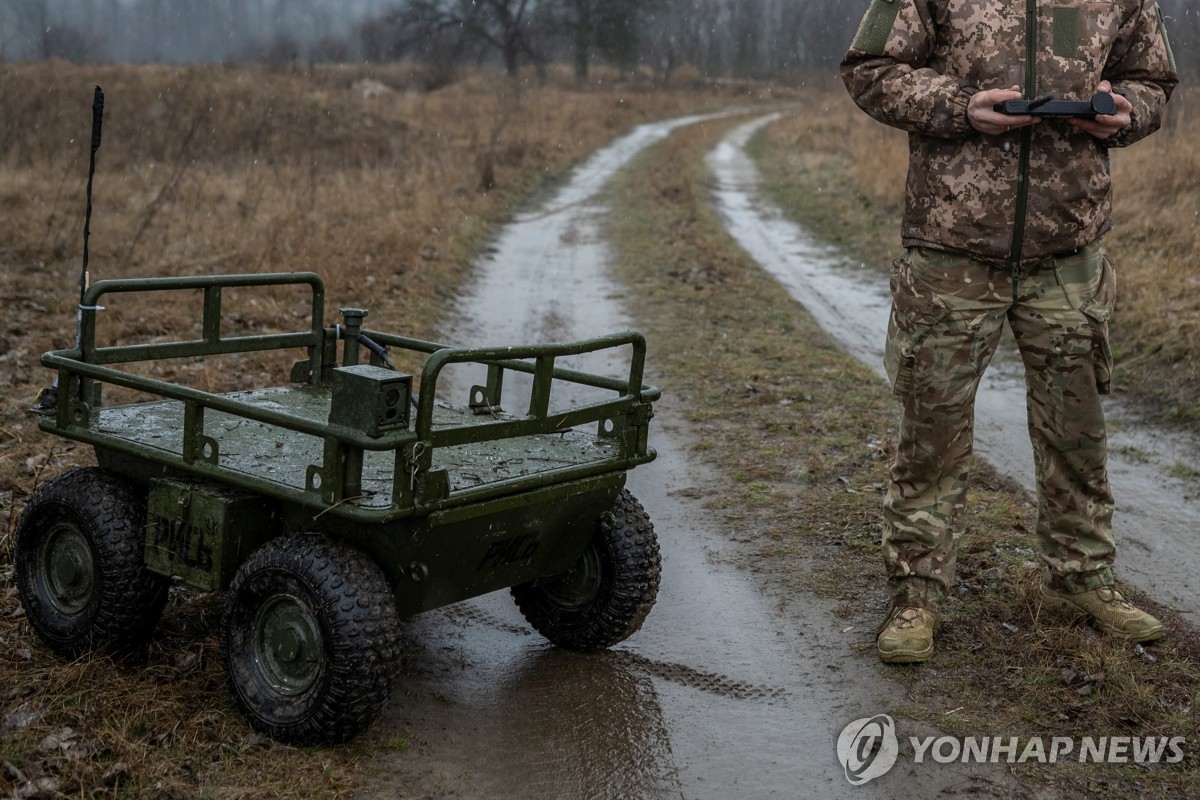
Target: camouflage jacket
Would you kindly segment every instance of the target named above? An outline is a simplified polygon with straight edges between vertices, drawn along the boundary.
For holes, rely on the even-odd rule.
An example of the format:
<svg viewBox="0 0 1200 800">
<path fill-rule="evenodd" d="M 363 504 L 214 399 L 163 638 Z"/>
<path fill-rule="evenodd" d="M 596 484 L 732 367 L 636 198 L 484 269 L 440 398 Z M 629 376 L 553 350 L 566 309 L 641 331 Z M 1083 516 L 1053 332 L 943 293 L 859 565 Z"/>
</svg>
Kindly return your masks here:
<svg viewBox="0 0 1200 800">
<path fill-rule="evenodd" d="M 1112 228 L 1108 148 L 1128 145 L 1157 130 L 1178 76 L 1156 0 L 873 0 L 841 68 L 843 80 L 856 103 L 876 120 L 908 131 L 910 156 L 902 234 L 904 246 L 925 246 L 958 251 L 998 264 L 1026 264 L 1091 243 Z M 1088 99 L 1103 78 L 1133 104 L 1132 124 L 1104 143 L 1060 120 L 1048 119 L 1001 136 L 985 136 L 971 127 L 965 114 L 970 96 L 977 91 L 1020 86 L 1026 98 Z"/>
</svg>

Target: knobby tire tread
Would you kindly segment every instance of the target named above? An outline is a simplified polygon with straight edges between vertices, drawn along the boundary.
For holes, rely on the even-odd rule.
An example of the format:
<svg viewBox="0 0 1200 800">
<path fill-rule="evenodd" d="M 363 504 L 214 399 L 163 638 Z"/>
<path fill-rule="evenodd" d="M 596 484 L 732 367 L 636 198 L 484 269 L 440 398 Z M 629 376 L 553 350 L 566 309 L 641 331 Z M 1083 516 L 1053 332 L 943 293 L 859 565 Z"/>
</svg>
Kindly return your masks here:
<svg viewBox="0 0 1200 800">
<path fill-rule="evenodd" d="M 661 576 L 661 557 L 653 526 L 644 509 L 628 490 L 622 490 L 609 513 L 605 514 L 590 546 L 599 548 L 604 576 L 596 597 L 583 608 L 564 608 L 532 582 L 513 587 L 511 593 L 520 611 L 531 626 L 550 641 L 565 648 L 580 651 L 595 651 L 608 648 L 626 639 L 640 628 L 655 603 Z"/>
<path fill-rule="evenodd" d="M 393 672 L 399 653 L 399 619 L 392 590 L 379 567 L 364 553 L 323 535 L 291 534 L 274 539 L 252 554 L 239 570 L 227 592 L 222 631 L 230 684 L 240 709 L 256 728 L 276 739 L 298 745 L 329 744 L 347 741 L 377 718 L 389 699 Z M 245 604 L 279 590 L 302 592 L 318 618 L 324 639 L 327 668 L 313 687 L 298 696 L 283 696 L 266 686 L 249 655 L 248 630 L 255 608 Z"/>
<path fill-rule="evenodd" d="M 144 561 L 146 498 L 119 475 L 96 467 L 72 469 L 39 485 L 32 494 L 18 522 L 14 556 L 18 589 L 29 621 L 41 639 L 56 652 L 72 658 L 95 649 L 122 651 L 146 643 L 166 608 L 169 580 L 146 569 Z M 57 610 L 41 592 L 36 578 L 41 536 L 57 517 L 73 522 L 91 542 L 96 581 L 91 602 L 78 614 L 68 616 Z"/>
</svg>

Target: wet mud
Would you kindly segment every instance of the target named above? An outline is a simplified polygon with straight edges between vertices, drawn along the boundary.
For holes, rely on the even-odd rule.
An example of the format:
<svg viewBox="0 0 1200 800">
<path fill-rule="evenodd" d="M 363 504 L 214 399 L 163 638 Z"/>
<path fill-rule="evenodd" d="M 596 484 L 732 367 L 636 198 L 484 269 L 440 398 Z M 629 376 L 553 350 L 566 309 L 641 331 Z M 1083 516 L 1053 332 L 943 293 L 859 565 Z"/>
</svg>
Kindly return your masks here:
<svg viewBox="0 0 1200 800">
<path fill-rule="evenodd" d="M 406 625 L 402 674 L 381 725 L 410 743 L 404 751 L 375 755 L 361 797 L 699 798 L 936 796 L 945 790 L 972 796 L 1020 796 L 1005 765 L 914 765 L 903 758 L 894 770 L 864 786 L 850 786 L 836 754 L 837 735 L 853 720 L 893 711 L 904 703 L 903 689 L 888 679 L 867 644 L 872 635 L 836 619 L 831 604 L 816 598 L 784 605 L 766 593 L 751 572 L 737 568 L 746 555 L 703 505 L 722 482 L 691 456 L 689 432 L 671 396 L 656 404 L 650 437 L 659 460 L 630 472 L 628 486 L 651 514 L 664 556 L 659 601 L 639 632 L 608 652 L 581 655 L 552 647 L 526 625 L 505 591 L 421 615 Z M 641 127 L 585 163 L 556 197 L 506 227 L 476 269 L 476 278 L 462 300 L 460 319 L 444 338 L 471 345 L 581 339 L 633 327 L 622 309 L 622 289 L 608 273 L 608 252 L 598 232 L 606 209 L 595 194 L 634 154 L 695 118 Z M 446 399 L 462 404 L 475 376 L 448 377 Z M 593 357 L 562 365 L 619 375 L 625 367 Z M 506 392 L 520 408 L 521 386 L 506 384 Z M 926 733 L 899 722 L 900 738 Z M 554 395 L 551 406 L 583 399 Z M 391 783 L 391 775 L 405 775 L 403 786 Z M 646 380 L 655 383 L 651 357 Z"/>
</svg>

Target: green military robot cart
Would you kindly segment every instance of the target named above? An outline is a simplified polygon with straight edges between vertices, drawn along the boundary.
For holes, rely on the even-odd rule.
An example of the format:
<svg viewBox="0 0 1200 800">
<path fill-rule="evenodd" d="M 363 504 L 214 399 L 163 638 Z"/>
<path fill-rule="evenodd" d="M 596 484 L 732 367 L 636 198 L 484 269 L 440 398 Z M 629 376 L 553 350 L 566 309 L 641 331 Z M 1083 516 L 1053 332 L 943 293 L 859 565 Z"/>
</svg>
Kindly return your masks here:
<svg viewBox="0 0 1200 800">
<path fill-rule="evenodd" d="M 626 470 L 655 458 L 646 435 L 658 389 L 641 384 L 646 343 L 633 331 L 570 344 L 465 349 L 364 329 L 362 309 L 342 309 L 342 324 L 325 325 L 323 283 L 313 273 L 100 280 L 82 296 L 76 348 L 44 354 L 42 363 L 57 372 L 56 400 L 39 423 L 44 431 L 93 446 L 99 467 L 69 470 L 35 489 L 19 521 L 15 547 L 18 589 L 31 626 L 51 648 L 70 657 L 95 648 L 122 649 L 147 641 L 163 611 L 172 579 L 206 591 L 224 591 L 222 638 L 232 691 L 253 726 L 283 742 L 320 743 L 347 740 L 375 719 L 390 695 L 402 618 L 506 587 L 533 628 L 558 645 L 585 651 L 609 647 L 638 630 L 656 598 L 661 562 L 652 525 L 638 502 L 624 488 Z M 102 303 L 140 294 L 182 308 L 181 297 L 204 306 L 193 337 L 124 345 L 96 338 Z M 229 360 L 251 353 L 280 358 L 291 379 L 269 387 L 215 394 L 156 376 L 156 365 Z M 304 326 L 298 331 L 229 336 L 221 305 L 230 292 L 298 292 Z M 461 408 L 436 398 L 439 375 L 455 363 L 485 375 Z M 618 378 L 566 368 L 555 360 L 614 348 L 629 364 Z M 528 413 L 516 416 L 500 410 L 505 375 L 531 375 Z M 592 394 L 562 411 L 549 402 L 563 384 Z M 389 356 L 403 352 L 421 366 L 419 380 L 390 368 Z M 101 404 L 101 388 L 132 399 L 112 406 Z"/>
</svg>

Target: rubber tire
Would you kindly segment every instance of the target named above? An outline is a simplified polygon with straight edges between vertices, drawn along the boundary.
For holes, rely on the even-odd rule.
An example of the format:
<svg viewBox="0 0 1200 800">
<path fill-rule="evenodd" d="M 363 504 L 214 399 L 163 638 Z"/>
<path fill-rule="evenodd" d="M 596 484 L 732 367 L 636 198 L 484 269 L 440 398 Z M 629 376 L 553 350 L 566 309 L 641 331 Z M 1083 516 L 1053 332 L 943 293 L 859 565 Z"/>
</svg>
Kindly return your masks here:
<svg viewBox="0 0 1200 800">
<path fill-rule="evenodd" d="M 556 586 L 569 581 L 570 571 L 559 578 L 542 579 L 512 587 L 511 593 L 521 613 L 533 628 L 554 644 L 577 651 L 595 651 L 607 648 L 626 639 L 640 628 L 655 602 L 660 582 L 661 558 L 653 526 L 640 503 L 626 490 L 621 490 L 610 512 L 602 515 L 596 533 L 575 568 L 592 558 L 599 569 L 594 594 L 582 602 L 563 602 Z"/>
<path fill-rule="evenodd" d="M 121 651 L 143 644 L 152 634 L 166 604 L 169 579 L 147 571 L 144 562 L 146 498 L 117 474 L 96 468 L 79 468 L 61 474 L 35 488 L 17 525 L 14 553 L 16 584 L 31 627 L 48 646 L 60 654 L 73 658 L 94 649 Z M 85 540 L 91 554 L 93 580 L 89 596 L 80 610 L 71 614 L 55 606 L 39 563 L 47 537 L 60 525 L 70 526 Z"/>
<path fill-rule="evenodd" d="M 230 685 L 240 710 L 257 730 L 279 741 L 300 745 L 331 744 L 347 741 L 377 718 L 390 696 L 391 681 L 399 649 L 399 619 L 392 590 L 379 567 L 366 554 L 319 534 L 291 534 L 271 540 L 252 554 L 238 570 L 227 592 L 222 622 L 222 636 Z M 323 662 L 314 681 L 299 694 L 288 694 L 273 686 L 255 656 L 253 633 L 256 616 L 264 604 L 279 596 L 298 598 L 308 609 L 318 625 Z"/>
</svg>

